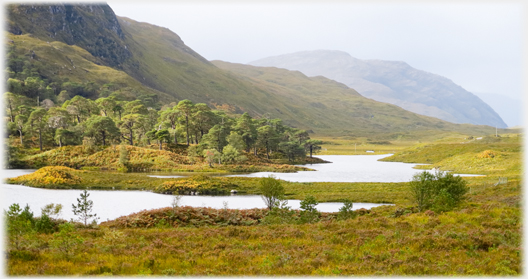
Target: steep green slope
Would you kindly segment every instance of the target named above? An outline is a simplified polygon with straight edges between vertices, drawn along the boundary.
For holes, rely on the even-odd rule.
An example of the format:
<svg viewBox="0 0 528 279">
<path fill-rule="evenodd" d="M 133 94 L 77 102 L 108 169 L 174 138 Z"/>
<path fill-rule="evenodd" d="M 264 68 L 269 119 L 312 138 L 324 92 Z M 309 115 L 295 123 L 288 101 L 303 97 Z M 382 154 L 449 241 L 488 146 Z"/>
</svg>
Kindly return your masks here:
<svg viewBox="0 0 528 279">
<path fill-rule="evenodd" d="M 67 80 L 73 82 L 82 83 L 93 82 L 99 87 L 107 84 L 111 84 L 123 94 L 135 98 L 139 93 L 156 94 L 162 102 L 167 101 L 171 101 L 175 99 L 167 94 L 145 86 L 121 70 L 117 70 L 111 67 L 98 64 L 98 59 L 85 50 L 75 45 L 68 45 L 62 42 L 56 41 L 47 42 L 36 38 L 32 34 L 18 35 L 14 35 L 6 32 L 7 42 L 7 46 L 11 59 L 15 59 L 15 57 L 22 57 L 20 63 L 24 64 L 29 63 L 34 71 L 37 71 L 39 76 L 50 81 L 61 82 Z"/>
</svg>

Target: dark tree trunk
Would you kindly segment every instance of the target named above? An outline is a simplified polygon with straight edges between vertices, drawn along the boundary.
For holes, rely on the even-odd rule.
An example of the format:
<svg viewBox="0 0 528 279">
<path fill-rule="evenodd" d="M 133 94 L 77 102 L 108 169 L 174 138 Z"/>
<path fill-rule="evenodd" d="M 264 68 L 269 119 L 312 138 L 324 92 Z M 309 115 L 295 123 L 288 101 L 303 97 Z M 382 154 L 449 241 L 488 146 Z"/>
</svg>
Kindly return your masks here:
<svg viewBox="0 0 528 279">
<path fill-rule="evenodd" d="M 162 141 L 160 140 L 158 140 L 159 144 L 159 150 L 162 150 Z"/>
<path fill-rule="evenodd" d="M 14 122 L 13 114 L 11 104 L 9 104 L 10 116 L 11 123 L 12 122 Z"/>
<path fill-rule="evenodd" d="M 312 158 L 313 145 L 310 145 L 310 158 Z"/>
<path fill-rule="evenodd" d="M 105 140 L 105 131 L 102 131 L 101 134 L 102 134 L 103 146 L 105 146 L 106 145 Z"/>
<path fill-rule="evenodd" d="M 42 131 L 43 130 L 39 129 L 39 147 L 41 152 L 43 150 L 42 145 Z"/>
<path fill-rule="evenodd" d="M 188 116 L 186 116 L 186 132 L 187 144 L 189 147 L 190 143 L 189 138 L 189 133 Z"/>
<path fill-rule="evenodd" d="M 22 146 L 23 144 L 23 137 L 22 130 L 21 129 L 17 130 L 19 131 L 20 137 L 20 142 Z"/>
</svg>

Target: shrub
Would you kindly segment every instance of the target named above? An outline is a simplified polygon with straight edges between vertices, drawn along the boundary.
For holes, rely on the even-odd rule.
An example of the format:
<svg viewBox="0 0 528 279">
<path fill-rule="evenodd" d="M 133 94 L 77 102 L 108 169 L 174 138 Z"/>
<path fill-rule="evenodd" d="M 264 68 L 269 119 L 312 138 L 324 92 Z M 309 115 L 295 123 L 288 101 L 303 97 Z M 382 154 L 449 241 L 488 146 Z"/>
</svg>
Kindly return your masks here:
<svg viewBox="0 0 528 279">
<path fill-rule="evenodd" d="M 265 204 L 270 210 L 277 206 L 277 202 L 284 199 L 285 190 L 280 181 L 276 179 L 271 175 L 268 177 L 260 179 L 260 185 L 259 189 L 262 194 L 261 194 Z"/>
<path fill-rule="evenodd" d="M 275 203 L 275 205 L 261 221 L 262 225 L 275 224 L 291 224 L 298 223 L 299 218 L 296 211 L 291 209 L 291 207 L 287 206 L 287 201 L 283 200 L 280 200 Z"/>
<path fill-rule="evenodd" d="M 425 171 L 415 175 L 410 183 L 410 189 L 413 197 L 418 206 L 420 212 L 426 209 L 431 209 L 437 212 L 448 211 L 459 205 L 464 200 L 464 196 L 468 191 L 467 183 L 459 176 L 454 176 L 453 174 L 442 172 L 436 172 L 434 175 Z"/>
<path fill-rule="evenodd" d="M 339 211 L 337 215 L 337 218 L 342 220 L 354 218 L 357 216 L 357 211 L 356 213 L 353 209 L 353 204 L 350 200 L 346 199 L 345 198 L 343 206 L 339 209 Z"/>
<path fill-rule="evenodd" d="M 305 199 L 300 202 L 300 206 L 301 210 L 300 215 L 300 222 L 303 223 L 310 223 L 317 222 L 319 219 L 320 215 L 316 208 L 316 206 L 318 203 L 314 196 L 309 195 L 305 197 Z"/>
</svg>

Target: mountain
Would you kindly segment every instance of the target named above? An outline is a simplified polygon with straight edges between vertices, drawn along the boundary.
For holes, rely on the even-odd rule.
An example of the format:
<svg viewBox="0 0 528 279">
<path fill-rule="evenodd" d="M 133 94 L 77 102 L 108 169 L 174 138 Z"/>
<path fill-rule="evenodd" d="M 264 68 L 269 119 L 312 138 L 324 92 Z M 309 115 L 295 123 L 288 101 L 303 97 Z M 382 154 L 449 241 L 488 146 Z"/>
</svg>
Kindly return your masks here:
<svg viewBox="0 0 528 279">
<path fill-rule="evenodd" d="M 349 135 L 368 135 L 386 133 L 408 133 L 414 131 L 424 132 L 434 130 L 481 134 L 492 132 L 489 126 L 458 125 L 406 111 L 396 106 L 382 103 L 365 98 L 345 85 L 323 77 L 310 78 L 300 72 L 208 61 L 185 44 L 180 37 L 169 29 L 116 16 L 107 4 L 94 5 L 76 4 L 26 5 L 8 5 L 8 67 L 20 70 L 10 75 L 23 77 L 28 72 L 38 75 L 40 79 L 53 83 L 56 89 L 54 94 L 58 95 L 64 82 L 94 83 L 96 94 L 87 97 L 96 98 L 110 93 L 107 89 L 132 98 L 150 97 L 155 95 L 161 104 L 167 104 L 184 99 L 205 103 L 214 108 L 223 109 L 233 113 L 247 112 L 254 117 L 264 117 L 281 118 L 288 125 L 324 134 Z M 61 101 L 55 96 L 48 96 L 56 103 Z"/>
<path fill-rule="evenodd" d="M 482 100 L 491 106 L 502 118 L 506 124 L 510 127 L 521 126 L 523 122 L 523 105 L 522 100 L 514 99 L 503 95 L 488 93 L 484 93 L 476 92 L 475 94 Z"/>
<path fill-rule="evenodd" d="M 257 66 L 276 67 L 300 71 L 309 76 L 323 76 L 343 83 L 350 87 L 355 89 L 362 95 L 368 98 L 397 105 L 407 110 L 420 114 L 434 117 L 455 123 L 466 123 L 495 126 L 502 128 L 508 127 L 497 113 L 488 105 L 476 96 L 444 77 L 415 69 L 404 62 L 376 60 L 363 60 L 357 59 L 342 51 L 316 50 L 318 51 L 306 51 L 265 58 L 247 64 Z"/>
</svg>

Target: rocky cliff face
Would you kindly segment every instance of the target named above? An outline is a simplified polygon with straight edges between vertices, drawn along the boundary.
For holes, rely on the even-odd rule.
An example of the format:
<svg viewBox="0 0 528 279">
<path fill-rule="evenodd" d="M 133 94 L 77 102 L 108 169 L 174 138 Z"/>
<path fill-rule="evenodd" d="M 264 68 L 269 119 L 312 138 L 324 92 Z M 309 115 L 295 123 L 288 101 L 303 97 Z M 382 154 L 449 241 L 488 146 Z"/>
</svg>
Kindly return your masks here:
<svg viewBox="0 0 528 279">
<path fill-rule="evenodd" d="M 60 41 L 70 45 L 76 45 L 85 49 L 100 60 L 101 63 L 110 66 L 120 68 L 123 63 L 132 56 L 124 42 L 124 36 L 115 14 L 109 6 L 105 4 L 86 5 L 80 4 L 73 5 L 67 4 L 40 5 L 30 4 L 24 4 L 22 5 L 8 5 L 7 8 L 8 31 L 17 35 L 29 33 L 42 40 L 47 41 Z"/>
<path fill-rule="evenodd" d="M 333 51 L 322 50 L 318 51 L 307 51 L 266 58 L 248 63 L 257 66 L 270 66 L 300 71 L 309 76 L 315 76 L 319 75 L 339 81 L 356 90 L 364 96 L 372 99 L 397 105 L 407 110 L 424 115 L 430 116 L 455 123 L 465 123 L 495 126 L 502 128 L 508 127 L 498 114 L 488 105 L 476 96 L 444 77 L 415 69 L 404 62 L 375 60 L 363 60 L 357 59 L 342 51 Z"/>
</svg>

